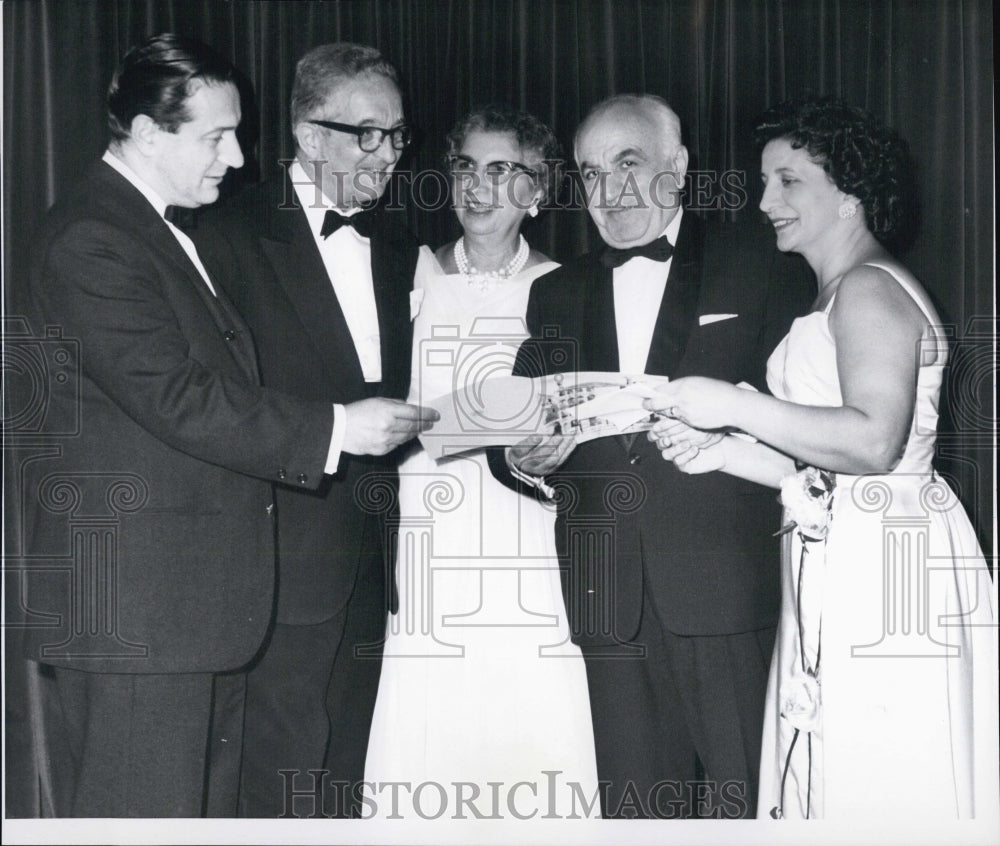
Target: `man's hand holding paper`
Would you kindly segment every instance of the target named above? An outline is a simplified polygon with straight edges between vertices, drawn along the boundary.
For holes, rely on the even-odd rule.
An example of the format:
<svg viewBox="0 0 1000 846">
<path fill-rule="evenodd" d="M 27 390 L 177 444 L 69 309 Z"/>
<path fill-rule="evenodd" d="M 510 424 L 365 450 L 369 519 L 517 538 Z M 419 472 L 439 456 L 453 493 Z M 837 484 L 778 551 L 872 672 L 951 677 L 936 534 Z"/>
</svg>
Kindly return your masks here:
<svg viewBox="0 0 1000 846">
<path fill-rule="evenodd" d="M 510 448 L 507 453 L 507 462 L 514 469 L 532 476 L 541 477 L 553 472 L 563 463 L 578 443 L 574 435 L 550 434 L 532 435 Z"/>
</svg>

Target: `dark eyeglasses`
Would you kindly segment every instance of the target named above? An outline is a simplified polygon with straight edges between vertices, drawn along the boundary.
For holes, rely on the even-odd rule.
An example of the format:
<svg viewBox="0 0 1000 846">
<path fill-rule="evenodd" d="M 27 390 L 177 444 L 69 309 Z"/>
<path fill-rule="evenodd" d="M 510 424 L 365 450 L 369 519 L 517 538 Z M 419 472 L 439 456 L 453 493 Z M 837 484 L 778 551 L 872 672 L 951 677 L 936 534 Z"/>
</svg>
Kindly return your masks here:
<svg viewBox="0 0 1000 846">
<path fill-rule="evenodd" d="M 491 161 L 482 166 L 482 171 L 485 178 L 493 184 L 501 184 L 507 182 L 516 172 L 525 173 L 535 178 L 539 174 L 534 170 L 520 163 L 509 161 Z M 446 158 L 446 163 L 451 174 L 456 177 L 470 178 L 475 176 L 479 169 L 476 162 L 469 157 L 458 155 L 451 155 Z"/>
<path fill-rule="evenodd" d="M 390 139 L 390 143 L 395 150 L 404 150 L 412 141 L 412 129 L 407 124 L 388 129 L 370 126 L 357 126 L 322 120 L 310 120 L 307 122 L 332 130 L 356 135 L 360 149 L 365 152 L 374 152 L 380 147 L 387 135 Z"/>
</svg>

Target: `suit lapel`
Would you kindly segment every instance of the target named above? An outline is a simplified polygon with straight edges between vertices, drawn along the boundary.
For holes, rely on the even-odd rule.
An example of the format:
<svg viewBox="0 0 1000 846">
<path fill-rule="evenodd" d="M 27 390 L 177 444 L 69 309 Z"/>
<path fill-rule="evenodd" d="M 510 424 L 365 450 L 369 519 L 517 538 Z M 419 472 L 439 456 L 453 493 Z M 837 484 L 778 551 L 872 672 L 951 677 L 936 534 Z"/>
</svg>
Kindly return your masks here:
<svg viewBox="0 0 1000 846">
<path fill-rule="evenodd" d="M 256 385 L 259 381 L 259 372 L 252 334 L 222 288 L 213 281 L 214 295 L 173 234 L 167 231 L 167 242 L 172 260 L 191 282 L 223 337 L 228 341 L 227 347 L 235 360 Z"/>
<path fill-rule="evenodd" d="M 682 220 L 669 275 L 655 325 L 645 368 L 647 374 L 672 376 L 683 357 L 698 304 L 700 256 L 703 233 L 701 222 L 692 214 L 687 212 Z M 595 260 L 587 264 L 590 275 L 583 331 L 585 358 L 581 369 L 618 372 L 620 368 L 614 300 L 613 271 Z M 614 438 L 625 451 L 630 450 L 635 435 Z"/>
<path fill-rule="evenodd" d="M 267 204 L 268 223 L 261 240 L 262 248 L 311 343 L 320 353 L 331 378 L 353 394 L 364 390 L 364 377 L 348 325 L 327 273 L 304 212 L 300 209 L 279 209 L 280 198 L 272 196 Z"/>
<path fill-rule="evenodd" d="M 414 267 L 405 253 L 381 224 L 372 235 L 371 264 L 380 335 L 382 374 L 381 395 L 402 398 L 408 393 L 410 379 L 412 326 L 409 317 L 409 298 L 407 292 L 412 288 Z"/>
<path fill-rule="evenodd" d="M 581 342 L 581 355 L 580 370 L 617 372 L 619 368 L 619 354 L 614 303 L 613 272 L 595 259 L 585 265 L 587 275 L 586 284 L 587 298 L 585 306 Z"/>
<path fill-rule="evenodd" d="M 593 259 L 584 265 L 587 276 L 585 281 L 586 299 L 583 318 L 583 329 L 580 340 L 581 358 L 579 369 L 587 371 L 606 372 L 616 372 L 620 370 L 616 315 L 614 301 L 613 271 L 602 264 L 597 258 L 598 252 Z M 632 436 L 616 436 L 612 438 L 627 455 L 632 441 Z"/>
<path fill-rule="evenodd" d="M 697 308 L 700 285 L 700 259 L 704 234 L 702 222 L 693 214 L 687 211 L 683 217 L 668 278 L 655 326 L 645 369 L 648 374 L 672 376 L 683 357 Z"/>
<path fill-rule="evenodd" d="M 222 290 L 213 284 L 218 296 L 213 296 L 200 273 L 166 223 L 140 192 L 126 179 L 106 163 L 100 162 L 97 179 L 107 185 L 111 202 L 140 233 L 142 241 L 165 257 L 176 268 L 178 275 L 190 284 L 204 305 L 222 336 L 229 340 L 227 347 L 239 367 L 255 382 L 260 379 L 251 332 Z"/>
</svg>

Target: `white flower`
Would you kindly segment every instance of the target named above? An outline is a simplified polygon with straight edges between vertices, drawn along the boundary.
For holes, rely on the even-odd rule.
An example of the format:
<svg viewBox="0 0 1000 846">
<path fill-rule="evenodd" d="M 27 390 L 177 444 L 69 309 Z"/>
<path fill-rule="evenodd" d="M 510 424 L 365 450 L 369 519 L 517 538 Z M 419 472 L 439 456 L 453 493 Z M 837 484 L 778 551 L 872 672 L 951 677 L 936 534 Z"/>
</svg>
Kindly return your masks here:
<svg viewBox="0 0 1000 846">
<path fill-rule="evenodd" d="M 833 492 L 835 485 L 835 477 L 832 473 L 812 467 L 807 467 L 795 474 L 787 476 L 781 481 L 780 499 L 792 522 L 798 529 L 804 540 L 821 540 L 826 537 L 830 524 Z"/>
<path fill-rule="evenodd" d="M 809 673 L 795 671 L 781 682 L 779 695 L 780 711 L 782 718 L 786 719 L 793 727 L 810 733 L 819 727 L 820 721 L 821 689 L 817 678 Z"/>
</svg>

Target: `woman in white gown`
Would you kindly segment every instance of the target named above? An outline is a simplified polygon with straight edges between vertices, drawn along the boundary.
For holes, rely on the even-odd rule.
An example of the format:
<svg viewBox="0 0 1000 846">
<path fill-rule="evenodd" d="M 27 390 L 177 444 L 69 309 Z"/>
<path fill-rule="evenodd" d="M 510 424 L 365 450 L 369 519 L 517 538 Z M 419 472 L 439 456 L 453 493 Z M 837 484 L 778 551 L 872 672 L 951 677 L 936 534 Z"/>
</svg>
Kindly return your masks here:
<svg viewBox="0 0 1000 846">
<path fill-rule="evenodd" d="M 583 813 L 580 799 L 593 800 L 597 784 L 585 667 L 578 648 L 569 641 L 554 542 L 554 511 L 501 485 L 491 475 L 483 452 L 466 453 L 436 465 L 419 446 L 400 465 L 400 520 L 397 572 L 400 601 L 398 614 L 389 618 L 380 683 L 371 732 L 365 777 L 369 814 L 391 815 L 390 790 L 398 792 L 397 814 L 419 816 L 436 813 L 443 798 L 453 804 L 458 790 L 482 813 L 507 815 L 510 800 L 519 813 Z M 528 245 L 519 230 L 526 215 L 534 216 L 554 184 L 559 145 L 550 130 L 530 115 L 490 106 L 464 117 L 448 137 L 454 209 L 465 234 L 434 253 L 423 247 L 415 279 L 413 375 L 410 400 L 423 404 L 461 388 L 474 395 L 484 379 L 510 374 L 517 347 L 527 335 L 523 317 L 532 280 L 557 266 Z"/>
<path fill-rule="evenodd" d="M 775 227 L 779 249 L 802 253 L 816 273 L 820 289 L 812 312 L 796 321 L 768 362 L 769 397 L 708 379 L 678 379 L 649 407 L 666 415 L 650 434 L 668 457 L 690 472 L 720 470 L 781 488 L 786 517 L 782 615 L 771 670 L 764 730 L 758 816 L 838 819 L 844 821 L 994 819 L 998 809 L 995 591 L 970 522 L 954 494 L 932 468 L 938 403 L 947 346 L 931 301 L 918 282 L 884 247 L 905 223 L 906 144 L 869 114 L 833 99 L 785 103 L 766 113 L 757 129 L 765 188 L 761 206 Z M 732 427 L 758 439 L 728 437 L 701 451 L 689 444 L 683 423 L 701 429 Z"/>
</svg>

